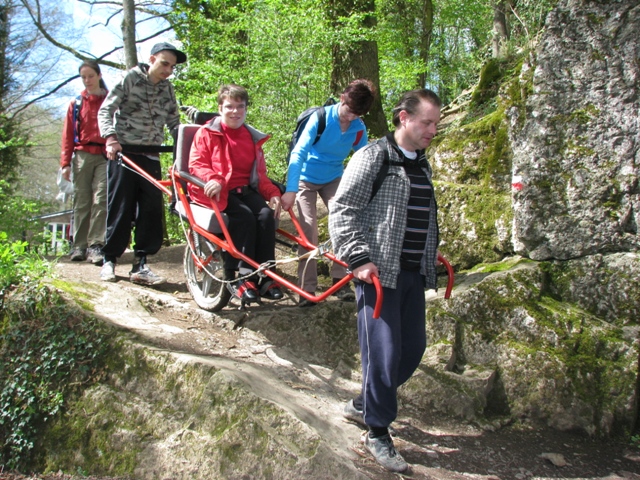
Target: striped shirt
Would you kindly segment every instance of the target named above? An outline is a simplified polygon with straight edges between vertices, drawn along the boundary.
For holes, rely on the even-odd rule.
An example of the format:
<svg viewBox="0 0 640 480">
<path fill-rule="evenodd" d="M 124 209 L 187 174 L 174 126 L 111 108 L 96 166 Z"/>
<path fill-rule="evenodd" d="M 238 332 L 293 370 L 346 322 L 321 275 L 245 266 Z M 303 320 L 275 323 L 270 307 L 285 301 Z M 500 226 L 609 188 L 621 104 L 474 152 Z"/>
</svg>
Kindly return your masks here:
<svg viewBox="0 0 640 480">
<path fill-rule="evenodd" d="M 422 169 L 418 166 L 418 162 L 414 160 L 405 162 L 405 171 L 410 181 L 410 195 L 407 207 L 407 220 L 400 261 L 402 270 L 419 271 L 421 259 L 424 254 L 430 220 L 430 208 L 433 195 L 433 188 L 428 178 Z"/>
</svg>

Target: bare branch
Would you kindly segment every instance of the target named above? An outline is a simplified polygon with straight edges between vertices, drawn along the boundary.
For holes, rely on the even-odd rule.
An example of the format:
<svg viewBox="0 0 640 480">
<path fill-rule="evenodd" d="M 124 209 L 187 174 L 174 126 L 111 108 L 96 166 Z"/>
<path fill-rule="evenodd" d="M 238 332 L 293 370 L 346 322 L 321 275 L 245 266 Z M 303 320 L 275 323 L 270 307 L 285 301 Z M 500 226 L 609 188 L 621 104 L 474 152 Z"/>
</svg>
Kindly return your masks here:
<svg viewBox="0 0 640 480">
<path fill-rule="evenodd" d="M 85 3 L 92 6 L 97 5 L 113 5 L 121 7 L 122 6 L 122 2 L 110 1 L 106 1 L 86 0 L 77 0 L 81 3 Z"/>
<path fill-rule="evenodd" d="M 119 10 L 118 10 L 108 17 L 104 25 L 107 26 L 111 20 L 115 18 L 115 17 L 121 13 L 122 13 L 122 9 L 121 9 Z"/>
<path fill-rule="evenodd" d="M 31 105 L 41 100 L 50 96 L 60 89 L 66 85 L 79 77 L 79 75 L 75 75 L 57 86 L 53 89 L 46 93 L 38 97 L 33 99 L 19 107 L 13 114 L 16 115 L 28 108 Z"/>
<path fill-rule="evenodd" d="M 89 57 L 69 46 L 59 42 L 48 33 L 41 21 L 40 14 L 40 7 L 39 0 L 36 0 L 37 12 L 34 12 L 27 0 L 21 0 L 21 2 L 26 9 L 38 31 L 51 43 L 55 46 L 70 53 L 77 58 L 81 60 L 96 60 L 92 57 Z M 102 59 L 100 63 L 107 66 L 122 70 L 126 67 L 119 63 Z"/>
<path fill-rule="evenodd" d="M 135 43 L 141 43 L 156 37 L 168 31 L 172 30 L 173 27 L 170 26 L 166 28 L 158 31 L 151 35 L 145 38 L 139 40 Z"/>
</svg>

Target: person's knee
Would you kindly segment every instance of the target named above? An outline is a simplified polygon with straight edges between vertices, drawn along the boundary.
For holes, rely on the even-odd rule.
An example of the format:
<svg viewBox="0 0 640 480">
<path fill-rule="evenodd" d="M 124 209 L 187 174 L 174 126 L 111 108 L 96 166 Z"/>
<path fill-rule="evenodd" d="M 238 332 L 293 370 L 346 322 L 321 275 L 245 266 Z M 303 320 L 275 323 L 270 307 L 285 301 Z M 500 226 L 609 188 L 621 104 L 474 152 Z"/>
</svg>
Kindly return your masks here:
<svg viewBox="0 0 640 480">
<path fill-rule="evenodd" d="M 258 217 L 258 222 L 262 228 L 266 231 L 273 231 L 275 234 L 275 224 L 276 226 L 275 218 L 272 211 L 267 208 L 262 211 Z"/>
</svg>

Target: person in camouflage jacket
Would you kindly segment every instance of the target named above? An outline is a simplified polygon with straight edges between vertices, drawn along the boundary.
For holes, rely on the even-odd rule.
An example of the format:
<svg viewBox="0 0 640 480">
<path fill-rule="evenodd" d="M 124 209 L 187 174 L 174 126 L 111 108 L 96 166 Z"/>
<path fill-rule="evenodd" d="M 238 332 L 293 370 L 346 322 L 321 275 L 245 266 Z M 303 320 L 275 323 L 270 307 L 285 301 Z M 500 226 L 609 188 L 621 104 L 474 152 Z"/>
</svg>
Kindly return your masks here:
<svg viewBox="0 0 640 480">
<path fill-rule="evenodd" d="M 115 266 L 119 257 L 123 254 L 131 239 L 132 220 L 136 226 L 133 240 L 135 256 L 132 269 L 129 273 L 131 282 L 148 285 L 162 284 L 167 280 L 152 272 L 147 265 L 147 256 L 155 254 L 160 249 L 163 238 L 163 207 L 162 192 L 148 181 L 116 160 L 120 151 L 155 179 L 161 179 L 161 171 L 158 147 L 163 143 L 165 124 L 174 137 L 180 122 L 178 107 L 173 87 L 168 78 L 172 75 L 175 64 L 186 62 L 186 55 L 170 44 L 163 42 L 152 47 L 149 63 L 132 68 L 107 96 L 98 113 L 98 122 L 101 135 L 106 141 L 106 153 L 109 160 L 107 170 L 108 184 L 106 241 L 103 248 L 104 262 L 100 275 L 102 281 L 116 281 Z"/>
</svg>

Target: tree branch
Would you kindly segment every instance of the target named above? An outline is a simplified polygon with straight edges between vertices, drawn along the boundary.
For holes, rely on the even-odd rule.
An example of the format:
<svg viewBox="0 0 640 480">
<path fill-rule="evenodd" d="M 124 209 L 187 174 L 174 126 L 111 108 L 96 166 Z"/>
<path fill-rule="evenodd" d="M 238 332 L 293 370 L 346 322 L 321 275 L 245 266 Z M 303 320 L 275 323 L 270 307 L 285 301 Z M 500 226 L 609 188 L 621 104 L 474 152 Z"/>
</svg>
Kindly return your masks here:
<svg viewBox="0 0 640 480">
<path fill-rule="evenodd" d="M 21 0 L 21 1 L 39 32 L 51 43 L 62 50 L 67 51 L 80 60 L 95 60 L 95 58 L 84 55 L 71 47 L 59 42 L 48 33 L 41 21 L 40 16 L 40 11 L 39 0 L 36 0 L 37 9 L 37 13 L 34 12 L 27 0 Z M 123 70 L 125 68 L 122 64 L 103 59 L 98 62 L 104 65 Z"/>
<path fill-rule="evenodd" d="M 31 105 L 41 100 L 50 96 L 63 87 L 74 80 L 80 77 L 79 75 L 74 75 L 76 76 L 71 77 L 48 92 L 38 97 L 31 100 L 20 107 L 12 114 L 16 115 L 25 110 Z"/>
<path fill-rule="evenodd" d="M 170 26 L 166 28 L 158 31 L 151 35 L 145 38 L 141 39 L 140 39 L 135 43 L 141 43 L 156 37 L 164 33 L 173 29 L 174 28 Z"/>
</svg>

